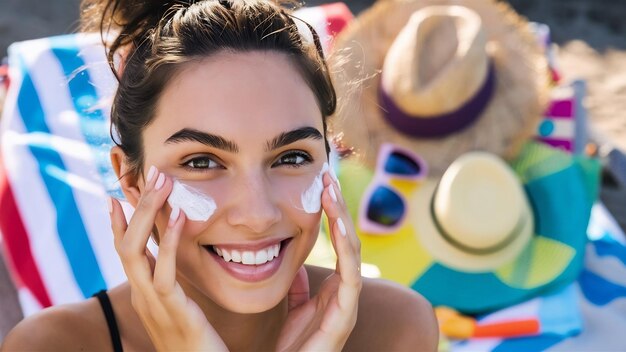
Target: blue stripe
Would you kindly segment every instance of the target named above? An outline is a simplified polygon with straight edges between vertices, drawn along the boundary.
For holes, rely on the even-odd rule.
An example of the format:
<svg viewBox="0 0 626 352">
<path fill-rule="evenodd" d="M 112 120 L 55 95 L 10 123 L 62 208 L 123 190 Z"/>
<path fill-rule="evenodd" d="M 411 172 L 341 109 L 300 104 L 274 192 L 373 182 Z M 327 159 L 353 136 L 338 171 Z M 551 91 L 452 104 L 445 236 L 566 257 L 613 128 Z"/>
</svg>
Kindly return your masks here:
<svg viewBox="0 0 626 352">
<path fill-rule="evenodd" d="M 545 334 L 543 335 L 535 336 L 531 337 L 507 339 L 492 349 L 492 352 L 516 352 L 539 351 L 544 351 L 558 343 L 564 340 L 566 336 L 550 334 Z"/>
<path fill-rule="evenodd" d="M 589 270 L 585 269 L 581 273 L 578 279 L 582 291 L 586 299 L 597 306 L 603 306 L 610 303 L 619 298 L 622 302 L 626 297 L 626 287 L 622 286 L 607 279 Z"/>
<path fill-rule="evenodd" d="M 617 241 L 618 240 L 613 239 L 611 235 L 606 234 L 605 236 L 598 240 L 592 242 L 593 245 L 598 256 L 603 257 L 611 256 L 619 260 L 626 268 L 626 246 Z"/>
<path fill-rule="evenodd" d="M 76 40 L 76 35 L 68 35 L 50 38 L 51 50 L 59 62 L 65 75 L 75 111 L 79 116 L 80 129 L 95 158 L 98 172 L 108 193 L 119 198 L 124 198 L 118 184 L 116 176 L 110 164 L 110 150 L 113 145 L 109 131 L 109 122 L 102 110 L 97 105 L 102 102 L 91 80 L 85 61 L 80 56 L 80 47 Z"/>
<path fill-rule="evenodd" d="M 70 186 L 66 177 L 68 172 L 59 153 L 49 143 L 29 143 L 29 149 L 39 164 L 39 171 L 57 212 L 56 217 L 56 225 L 59 238 L 63 247 L 77 283 L 85 299 L 106 286 L 90 242 Z M 18 62 L 11 62 L 19 65 L 23 79 L 17 99 L 18 108 L 27 132 L 33 134 L 51 134 L 45 120 L 44 111 L 31 77 L 22 59 L 17 57 Z"/>
</svg>

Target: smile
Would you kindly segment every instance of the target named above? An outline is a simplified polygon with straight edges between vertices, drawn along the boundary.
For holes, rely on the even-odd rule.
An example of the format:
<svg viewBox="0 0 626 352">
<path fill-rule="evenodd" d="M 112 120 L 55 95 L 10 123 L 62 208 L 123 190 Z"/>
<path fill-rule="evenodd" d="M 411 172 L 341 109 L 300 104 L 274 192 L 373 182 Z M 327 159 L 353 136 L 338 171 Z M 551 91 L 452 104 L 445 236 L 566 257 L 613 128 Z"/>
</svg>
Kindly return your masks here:
<svg viewBox="0 0 626 352">
<path fill-rule="evenodd" d="M 228 273 L 235 278 L 244 281 L 255 282 L 267 279 L 277 272 L 280 267 L 287 246 L 291 242 L 292 238 L 281 239 L 264 242 L 253 246 L 249 245 L 222 244 L 216 245 L 203 245 L 204 248 L 219 265 Z"/>
<path fill-rule="evenodd" d="M 212 246 L 213 251 L 214 251 L 227 262 L 233 261 L 231 262 L 241 263 L 245 265 L 259 265 L 271 261 L 279 255 L 281 244 L 280 243 L 269 246 L 258 251 L 242 250 L 221 248 L 217 246 Z"/>
</svg>

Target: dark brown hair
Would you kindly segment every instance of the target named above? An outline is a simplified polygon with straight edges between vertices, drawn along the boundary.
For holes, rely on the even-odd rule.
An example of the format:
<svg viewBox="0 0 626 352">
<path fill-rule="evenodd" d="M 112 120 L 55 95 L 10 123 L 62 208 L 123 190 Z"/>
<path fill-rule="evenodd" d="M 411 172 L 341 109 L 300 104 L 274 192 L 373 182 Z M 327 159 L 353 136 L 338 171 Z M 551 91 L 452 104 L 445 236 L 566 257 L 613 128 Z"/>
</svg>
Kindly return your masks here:
<svg viewBox="0 0 626 352">
<path fill-rule="evenodd" d="M 158 100 L 168 82 L 186 63 L 199 60 L 223 51 L 242 52 L 255 50 L 274 51 L 287 54 L 315 95 L 322 116 L 325 135 L 327 127 L 326 118 L 333 114 L 336 108 L 336 97 L 317 34 L 310 25 L 306 24 L 314 38 L 313 44 L 306 40 L 299 31 L 289 10 L 295 8 L 292 3 L 278 3 L 267 0 L 179 0 L 175 1 L 123 0 L 83 0 L 81 4 L 81 21 L 83 30 L 99 30 L 102 35 L 110 65 L 119 82 L 111 111 L 112 130 L 111 134 L 114 141 L 125 153 L 133 174 L 137 176 L 141 173 L 143 162 L 142 131 L 153 119 Z M 116 55 L 122 57 L 124 70 L 117 70 L 114 63 Z M 328 153 L 329 146 L 326 138 L 326 148 Z"/>
</svg>

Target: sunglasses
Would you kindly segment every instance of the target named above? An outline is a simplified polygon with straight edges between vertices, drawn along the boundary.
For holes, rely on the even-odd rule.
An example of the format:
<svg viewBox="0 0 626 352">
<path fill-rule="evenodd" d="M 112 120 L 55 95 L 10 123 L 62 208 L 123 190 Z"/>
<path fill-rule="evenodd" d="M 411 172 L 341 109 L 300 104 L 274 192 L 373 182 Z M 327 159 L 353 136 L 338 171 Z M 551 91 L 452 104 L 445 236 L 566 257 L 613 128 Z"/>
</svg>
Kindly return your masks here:
<svg viewBox="0 0 626 352">
<path fill-rule="evenodd" d="M 407 184 L 414 185 L 426 177 L 427 173 L 426 163 L 410 150 L 388 143 L 383 143 L 379 150 L 376 169 L 373 179 L 368 186 L 362 199 L 359 210 L 359 227 L 363 232 L 371 234 L 390 234 L 400 227 L 404 221 L 407 208 L 405 199 L 394 184 Z"/>
</svg>

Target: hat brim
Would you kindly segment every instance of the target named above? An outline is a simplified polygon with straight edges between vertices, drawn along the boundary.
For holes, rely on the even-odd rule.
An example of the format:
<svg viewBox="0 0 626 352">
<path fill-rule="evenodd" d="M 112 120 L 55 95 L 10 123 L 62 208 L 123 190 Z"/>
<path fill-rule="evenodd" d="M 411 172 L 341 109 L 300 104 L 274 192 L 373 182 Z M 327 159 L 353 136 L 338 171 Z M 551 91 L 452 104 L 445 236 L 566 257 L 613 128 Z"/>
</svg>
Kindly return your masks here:
<svg viewBox="0 0 626 352">
<path fill-rule="evenodd" d="M 389 0 L 376 3 L 353 21 L 338 37 L 334 46 L 334 53 L 330 60 L 340 104 L 338 112 L 331 122 L 332 131 L 343 134 L 343 144 L 353 148 L 369 167 L 374 166 L 378 149 L 381 143 L 392 142 L 419 153 L 430 166 L 430 176 L 439 177 L 457 156 L 472 150 L 481 150 L 493 153 L 507 159 L 514 157 L 523 143 L 532 135 L 548 101 L 549 79 L 546 59 L 525 20 L 515 13 L 508 5 L 485 0 Z M 496 89 L 491 101 L 477 121 L 470 127 L 442 138 L 432 139 L 412 138 L 398 131 L 386 122 L 378 101 L 381 71 L 387 51 L 402 28 L 415 11 L 430 5 L 459 5 L 466 6 L 477 12 L 483 20 L 496 73 Z"/>
<path fill-rule="evenodd" d="M 408 201 L 412 203 L 409 208 L 416 214 L 421 214 L 410 218 L 420 242 L 435 259 L 442 264 L 461 272 L 489 272 L 515 260 L 518 256 L 531 241 L 534 231 L 534 220 L 532 211 L 528 200 L 524 198 L 522 218 L 523 224 L 518 235 L 505 247 L 492 253 L 484 254 L 474 254 L 463 251 L 446 241 L 439 231 L 430 214 L 431 204 L 437 184 L 436 180 L 426 180 Z"/>
</svg>

